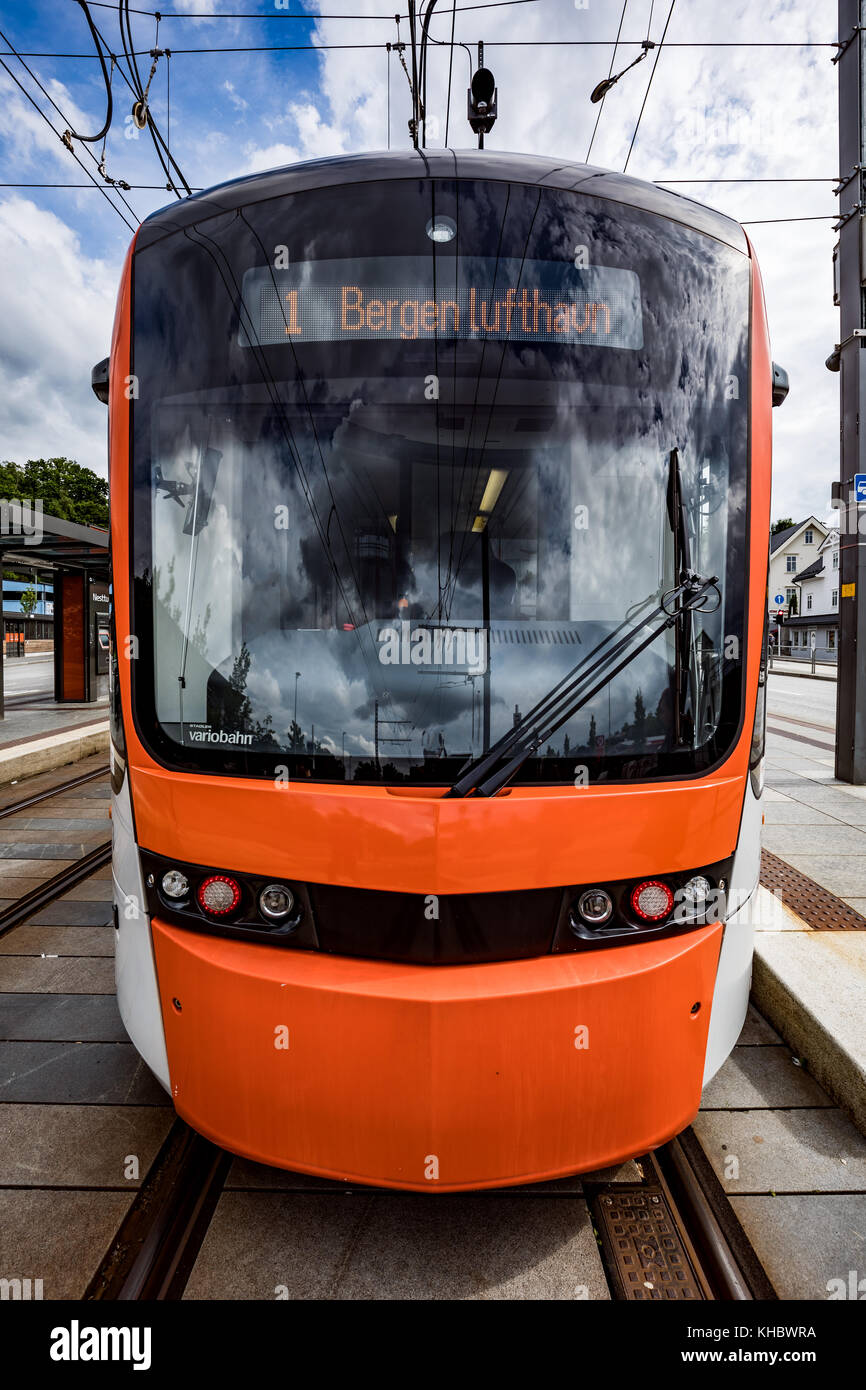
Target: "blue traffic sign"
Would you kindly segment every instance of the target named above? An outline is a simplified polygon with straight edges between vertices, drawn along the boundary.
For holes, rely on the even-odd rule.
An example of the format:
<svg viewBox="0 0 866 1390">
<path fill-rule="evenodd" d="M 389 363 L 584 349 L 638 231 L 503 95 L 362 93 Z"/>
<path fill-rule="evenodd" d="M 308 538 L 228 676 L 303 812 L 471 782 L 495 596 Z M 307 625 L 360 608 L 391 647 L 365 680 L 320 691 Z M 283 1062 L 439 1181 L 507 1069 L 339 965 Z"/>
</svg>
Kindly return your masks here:
<svg viewBox="0 0 866 1390">
<path fill-rule="evenodd" d="M 858 473 L 854 475 L 854 487 L 855 499 L 857 503 L 866 503 L 866 473 Z"/>
<path fill-rule="evenodd" d="M 774 596 L 774 602 L 777 606 L 784 605 L 785 600 L 785 596 L 782 594 L 778 594 Z"/>
</svg>

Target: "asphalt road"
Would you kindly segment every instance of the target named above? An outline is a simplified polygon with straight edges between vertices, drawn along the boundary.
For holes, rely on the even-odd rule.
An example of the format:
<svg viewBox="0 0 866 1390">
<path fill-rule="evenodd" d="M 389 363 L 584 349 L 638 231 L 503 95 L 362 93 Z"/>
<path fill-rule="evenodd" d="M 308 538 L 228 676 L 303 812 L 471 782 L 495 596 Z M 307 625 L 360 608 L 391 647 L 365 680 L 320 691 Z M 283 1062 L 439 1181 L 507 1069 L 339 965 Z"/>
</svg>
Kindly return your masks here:
<svg viewBox="0 0 866 1390">
<path fill-rule="evenodd" d="M 774 717 L 784 719 L 802 721 L 825 732 L 831 745 L 835 740 L 836 683 L 818 678 L 804 678 L 771 672 L 768 678 L 768 717 L 771 723 Z"/>
</svg>

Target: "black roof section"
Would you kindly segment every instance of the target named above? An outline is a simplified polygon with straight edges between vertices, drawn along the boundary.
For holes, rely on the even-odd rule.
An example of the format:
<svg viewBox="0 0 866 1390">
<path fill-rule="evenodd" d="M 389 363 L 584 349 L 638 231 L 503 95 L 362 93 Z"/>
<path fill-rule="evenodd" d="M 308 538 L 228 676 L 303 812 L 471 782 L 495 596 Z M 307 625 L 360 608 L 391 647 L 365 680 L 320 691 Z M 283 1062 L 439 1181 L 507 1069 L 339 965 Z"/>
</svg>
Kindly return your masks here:
<svg viewBox="0 0 866 1390">
<path fill-rule="evenodd" d="M 832 627 L 839 627 L 839 617 L 838 613 L 809 613 L 807 614 L 784 618 L 783 630 L 792 627 L 810 627 L 822 625 Z"/>
<path fill-rule="evenodd" d="M 800 522 L 787 527 L 783 530 L 771 535 L 770 540 L 770 548 L 772 554 L 800 529 L 806 523 Z"/>
<path fill-rule="evenodd" d="M 824 564 L 823 555 L 805 569 L 796 575 L 797 582 L 801 582 L 806 579 L 810 579 L 818 576 L 824 569 Z"/>
<path fill-rule="evenodd" d="M 297 163 L 224 183 L 172 204 L 147 218 L 137 233 L 136 249 L 143 249 L 175 231 L 248 204 L 303 191 L 384 179 L 434 178 L 447 179 L 485 179 L 572 190 L 653 212 L 711 236 L 748 255 L 748 244 L 743 229 L 735 220 L 684 196 L 627 175 L 560 159 L 487 150 L 426 149 L 352 154 Z"/>
</svg>

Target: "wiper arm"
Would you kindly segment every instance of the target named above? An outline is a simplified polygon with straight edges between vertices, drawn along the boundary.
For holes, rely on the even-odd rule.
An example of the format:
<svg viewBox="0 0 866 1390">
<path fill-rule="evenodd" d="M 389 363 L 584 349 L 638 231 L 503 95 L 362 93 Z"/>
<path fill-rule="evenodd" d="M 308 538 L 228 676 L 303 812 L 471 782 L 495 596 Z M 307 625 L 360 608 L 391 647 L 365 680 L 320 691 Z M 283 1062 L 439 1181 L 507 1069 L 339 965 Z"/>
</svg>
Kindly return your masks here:
<svg viewBox="0 0 866 1390">
<path fill-rule="evenodd" d="M 568 673 L 510 730 L 485 753 L 470 763 L 447 793 L 446 797 L 464 797 L 470 794 L 491 796 L 501 789 L 517 771 L 550 737 L 666 630 L 681 620 L 683 614 L 702 608 L 711 591 L 717 586 L 717 577 L 704 577 L 686 570 L 676 586 L 658 596 L 654 594 L 644 601 Z M 634 616 L 657 600 L 637 626 L 633 626 Z"/>
<path fill-rule="evenodd" d="M 673 536 L 673 574 L 681 575 L 691 570 L 691 553 L 687 513 L 683 490 L 683 482 L 678 449 L 674 447 L 670 453 L 666 503 L 669 521 Z M 674 710 L 674 740 L 678 748 L 685 742 L 684 735 L 685 714 L 691 687 L 692 673 L 691 653 L 692 645 L 692 625 L 691 610 L 683 609 L 676 635 L 674 682 L 675 689 Z"/>
</svg>

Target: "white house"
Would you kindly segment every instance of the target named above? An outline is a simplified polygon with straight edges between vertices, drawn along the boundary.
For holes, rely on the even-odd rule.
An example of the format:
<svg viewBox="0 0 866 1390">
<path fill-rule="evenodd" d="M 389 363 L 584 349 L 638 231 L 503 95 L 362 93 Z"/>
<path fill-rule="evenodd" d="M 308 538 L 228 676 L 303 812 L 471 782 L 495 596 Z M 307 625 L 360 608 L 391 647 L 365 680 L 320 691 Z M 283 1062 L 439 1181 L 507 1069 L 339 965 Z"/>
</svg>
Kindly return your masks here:
<svg viewBox="0 0 866 1390">
<path fill-rule="evenodd" d="M 813 516 L 770 537 L 770 551 L 768 606 L 774 617 L 780 610 L 787 616 L 793 613 L 800 614 L 800 599 L 798 584 L 802 572 L 810 568 L 818 557 L 820 549 L 827 537 L 830 528 Z"/>
<path fill-rule="evenodd" d="M 790 649 L 791 657 L 810 658 L 814 638 L 817 660 L 837 660 L 839 612 L 839 530 L 833 528 L 818 547 L 818 554 L 812 564 L 798 573 L 799 592 L 798 615 L 787 619 L 784 624 L 783 646 Z"/>
</svg>

